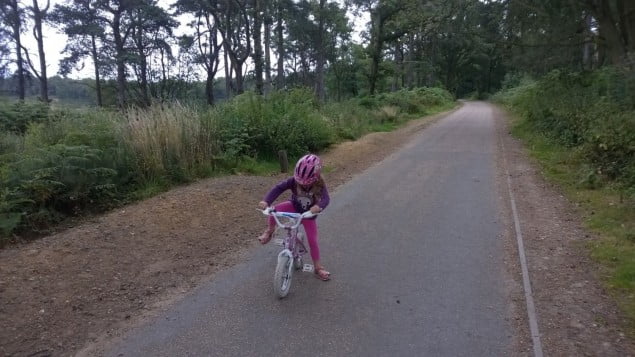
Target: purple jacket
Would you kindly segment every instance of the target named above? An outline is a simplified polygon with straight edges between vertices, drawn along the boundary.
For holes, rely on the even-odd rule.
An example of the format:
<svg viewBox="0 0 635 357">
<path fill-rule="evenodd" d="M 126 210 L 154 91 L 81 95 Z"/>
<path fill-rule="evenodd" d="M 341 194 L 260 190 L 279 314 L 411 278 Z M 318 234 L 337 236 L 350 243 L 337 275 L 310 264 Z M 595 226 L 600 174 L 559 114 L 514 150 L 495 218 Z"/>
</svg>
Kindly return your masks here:
<svg viewBox="0 0 635 357">
<path fill-rule="evenodd" d="M 316 202 L 316 197 L 309 192 L 306 192 L 299 188 L 295 181 L 294 177 L 290 177 L 290 178 L 283 180 L 271 189 L 264 199 L 264 200 L 269 206 L 286 190 L 290 189 L 292 193 L 291 198 L 292 203 L 297 212 L 302 213 L 309 210 L 312 206 L 316 204 L 323 209 L 327 207 L 330 201 L 330 199 L 327 188 L 324 186 L 320 195 L 321 197 L 319 202 Z"/>
</svg>

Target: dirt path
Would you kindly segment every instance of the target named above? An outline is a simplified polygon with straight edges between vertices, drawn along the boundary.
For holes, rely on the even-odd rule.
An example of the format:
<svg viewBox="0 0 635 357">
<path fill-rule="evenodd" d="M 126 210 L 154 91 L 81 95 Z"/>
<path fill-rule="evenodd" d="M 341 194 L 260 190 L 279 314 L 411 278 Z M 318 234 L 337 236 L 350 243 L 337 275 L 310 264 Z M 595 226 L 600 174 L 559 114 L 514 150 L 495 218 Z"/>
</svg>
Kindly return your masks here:
<svg viewBox="0 0 635 357">
<path fill-rule="evenodd" d="M 262 223 L 253 208 L 271 186 L 285 175 L 271 177 L 233 176 L 203 180 L 194 184 L 177 188 L 148 200 L 121 208 L 62 232 L 25 245 L 14 246 L 0 251 L 0 355 L 31 356 L 65 355 L 76 352 L 85 345 L 135 324 L 186 293 L 202 281 L 210 279 L 214 272 L 236 262 L 241 257 L 237 253 L 253 245 Z M 325 178 L 331 190 L 385 157 L 441 115 L 414 121 L 394 132 L 370 134 L 355 142 L 342 143 L 322 155 L 329 171 Z"/>
</svg>

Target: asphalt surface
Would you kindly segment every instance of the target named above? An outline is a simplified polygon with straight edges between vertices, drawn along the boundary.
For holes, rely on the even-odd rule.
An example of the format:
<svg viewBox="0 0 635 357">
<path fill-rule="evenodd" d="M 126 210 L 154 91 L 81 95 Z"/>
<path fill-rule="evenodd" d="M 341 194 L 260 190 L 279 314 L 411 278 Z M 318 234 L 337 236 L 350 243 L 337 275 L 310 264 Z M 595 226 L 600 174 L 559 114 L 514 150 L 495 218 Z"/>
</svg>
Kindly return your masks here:
<svg viewBox="0 0 635 357">
<path fill-rule="evenodd" d="M 322 283 L 310 273 L 295 273 L 290 295 L 281 301 L 274 296 L 272 281 L 278 247 L 272 244 L 250 251 L 243 263 L 225 271 L 159 316 L 133 331 L 105 354 L 109 356 L 493 356 L 509 355 L 513 337 L 507 314 L 508 299 L 504 282 L 503 246 L 495 176 L 496 137 L 491 109 L 486 103 L 466 103 L 462 108 L 428 128 L 397 152 L 339 188 L 332 196 L 331 204 L 318 221 L 323 264 L 332 272 L 332 281 Z M 262 219 L 255 210 L 253 219 Z"/>
</svg>

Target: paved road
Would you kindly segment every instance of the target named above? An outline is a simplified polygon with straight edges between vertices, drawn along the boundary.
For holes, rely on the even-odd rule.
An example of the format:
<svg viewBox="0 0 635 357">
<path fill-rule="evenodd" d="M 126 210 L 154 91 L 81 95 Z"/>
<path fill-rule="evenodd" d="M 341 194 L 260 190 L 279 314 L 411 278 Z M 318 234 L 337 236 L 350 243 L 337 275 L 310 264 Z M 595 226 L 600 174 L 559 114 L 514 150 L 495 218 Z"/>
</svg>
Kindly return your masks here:
<svg viewBox="0 0 635 357">
<path fill-rule="evenodd" d="M 271 285 L 277 247 L 272 244 L 249 253 L 245 262 L 218 275 L 213 282 L 202 286 L 163 315 L 134 331 L 106 354 L 110 356 L 485 356 L 508 355 L 512 339 L 512 328 L 506 321 L 508 305 L 503 276 L 503 248 L 495 182 L 495 131 L 490 107 L 483 103 L 466 103 L 464 107 L 425 130 L 401 150 L 341 187 L 332 197 L 332 203 L 319 220 L 323 260 L 333 275 L 332 282 L 321 282 L 308 273 L 296 274 L 290 295 L 282 301 L 274 297 Z"/>
</svg>

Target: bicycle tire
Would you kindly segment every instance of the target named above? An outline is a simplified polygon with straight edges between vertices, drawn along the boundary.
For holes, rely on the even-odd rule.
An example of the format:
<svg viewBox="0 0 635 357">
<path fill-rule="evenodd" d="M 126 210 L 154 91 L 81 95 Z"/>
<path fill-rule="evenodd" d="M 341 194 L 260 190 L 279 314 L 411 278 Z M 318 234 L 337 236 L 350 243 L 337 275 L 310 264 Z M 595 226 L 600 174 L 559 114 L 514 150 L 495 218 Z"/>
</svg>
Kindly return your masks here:
<svg viewBox="0 0 635 357">
<path fill-rule="evenodd" d="M 289 292 L 291 284 L 293 272 L 293 269 L 289 269 L 289 265 L 292 264 L 292 258 L 286 257 L 280 257 L 278 260 L 275 271 L 273 284 L 276 295 L 280 298 L 286 297 Z"/>
</svg>

